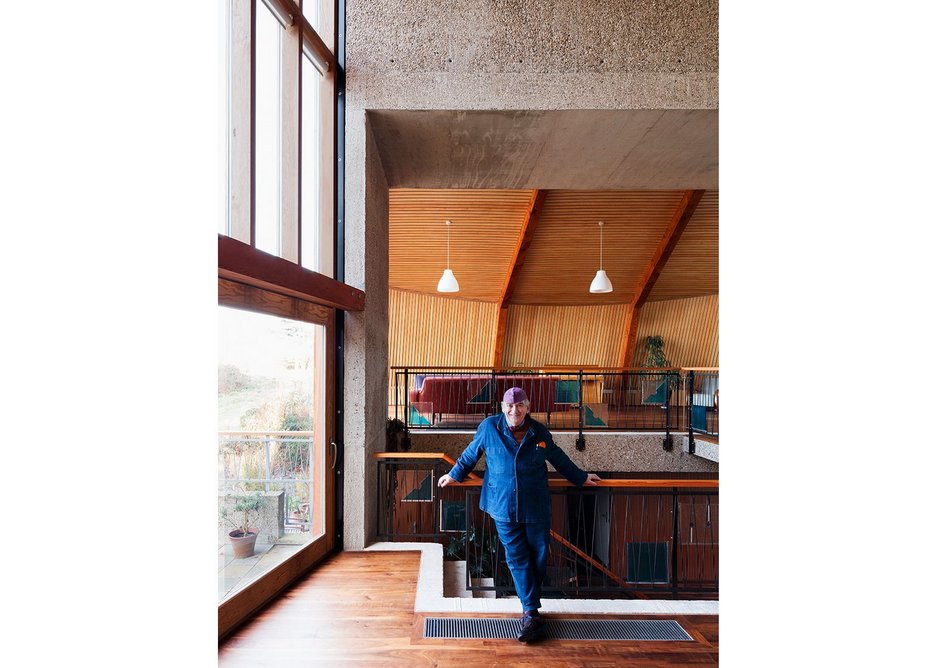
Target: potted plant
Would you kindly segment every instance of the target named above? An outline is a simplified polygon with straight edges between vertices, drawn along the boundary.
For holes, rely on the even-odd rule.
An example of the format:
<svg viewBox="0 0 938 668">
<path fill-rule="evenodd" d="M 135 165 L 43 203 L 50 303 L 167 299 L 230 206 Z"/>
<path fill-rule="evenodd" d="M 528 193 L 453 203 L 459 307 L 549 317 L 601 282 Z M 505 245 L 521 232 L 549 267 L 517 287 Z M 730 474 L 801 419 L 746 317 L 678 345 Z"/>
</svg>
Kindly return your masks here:
<svg viewBox="0 0 938 668">
<path fill-rule="evenodd" d="M 386 452 L 408 451 L 410 448 L 410 439 L 405 436 L 406 429 L 405 424 L 401 420 L 394 418 L 387 418 L 386 423 Z"/>
<path fill-rule="evenodd" d="M 659 335 L 645 337 L 644 342 L 645 355 L 644 362 L 645 367 L 660 368 L 671 367 L 671 363 L 665 354 L 663 337 Z M 652 396 L 643 397 L 643 403 L 664 403 L 666 399 L 664 392 L 666 387 L 669 394 L 676 389 L 679 382 L 678 374 L 672 372 L 666 372 L 661 375 L 655 374 L 649 378 L 656 386 Z M 643 388 L 643 395 L 648 393 Z M 650 401 L 653 395 L 654 401 Z"/>
<path fill-rule="evenodd" d="M 236 497 L 233 509 L 230 513 L 227 508 L 222 508 L 221 517 L 234 529 L 228 533 L 235 558 L 247 558 L 254 554 L 256 541 L 259 531 L 256 525 L 259 518 L 264 498 L 258 493 L 249 495 Z"/>
</svg>

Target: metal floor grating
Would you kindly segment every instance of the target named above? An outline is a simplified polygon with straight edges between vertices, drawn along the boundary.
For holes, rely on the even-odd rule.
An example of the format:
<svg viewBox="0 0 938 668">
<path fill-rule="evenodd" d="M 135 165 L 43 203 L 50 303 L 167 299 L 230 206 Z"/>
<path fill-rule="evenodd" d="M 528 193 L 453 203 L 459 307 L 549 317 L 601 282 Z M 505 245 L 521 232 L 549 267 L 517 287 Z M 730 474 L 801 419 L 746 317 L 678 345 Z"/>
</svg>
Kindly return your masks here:
<svg viewBox="0 0 938 668">
<path fill-rule="evenodd" d="M 693 641 L 692 637 L 674 620 L 610 620 L 558 619 L 548 618 L 542 634 L 543 639 L 582 640 L 634 640 L 657 641 Z M 520 620 L 511 618 L 425 618 L 424 638 L 471 639 L 515 639 L 520 630 Z"/>
</svg>

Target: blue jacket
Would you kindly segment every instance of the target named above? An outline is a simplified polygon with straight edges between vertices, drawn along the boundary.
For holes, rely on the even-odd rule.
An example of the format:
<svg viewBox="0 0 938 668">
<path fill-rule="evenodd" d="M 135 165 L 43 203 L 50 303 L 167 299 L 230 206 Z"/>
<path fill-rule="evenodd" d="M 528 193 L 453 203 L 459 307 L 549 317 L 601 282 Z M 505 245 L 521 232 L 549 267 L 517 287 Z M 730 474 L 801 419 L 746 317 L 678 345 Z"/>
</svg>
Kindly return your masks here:
<svg viewBox="0 0 938 668">
<path fill-rule="evenodd" d="M 562 449 L 555 444 L 549 431 L 544 425 L 528 417 L 529 428 L 515 454 L 515 439 L 511 432 L 504 413 L 486 418 L 480 425 L 474 437 L 449 473 L 453 480 L 460 482 L 471 472 L 482 455 L 486 455 L 486 465 L 479 507 L 494 519 L 527 523 L 546 522 L 550 521 L 550 504 L 546 461 L 550 462 L 558 472 L 575 485 L 582 485 L 589 475 L 573 463 Z"/>
</svg>

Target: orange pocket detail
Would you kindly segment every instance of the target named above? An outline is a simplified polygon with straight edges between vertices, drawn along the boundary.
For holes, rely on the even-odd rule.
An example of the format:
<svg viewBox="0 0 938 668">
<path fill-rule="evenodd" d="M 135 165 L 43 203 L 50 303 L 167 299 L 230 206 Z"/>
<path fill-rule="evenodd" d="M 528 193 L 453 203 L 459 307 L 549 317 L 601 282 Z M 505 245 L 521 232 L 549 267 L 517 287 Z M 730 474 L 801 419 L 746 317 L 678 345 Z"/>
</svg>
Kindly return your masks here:
<svg viewBox="0 0 938 668">
<path fill-rule="evenodd" d="M 546 443 L 542 441 L 537 444 L 537 447 L 542 448 L 546 448 Z"/>
</svg>

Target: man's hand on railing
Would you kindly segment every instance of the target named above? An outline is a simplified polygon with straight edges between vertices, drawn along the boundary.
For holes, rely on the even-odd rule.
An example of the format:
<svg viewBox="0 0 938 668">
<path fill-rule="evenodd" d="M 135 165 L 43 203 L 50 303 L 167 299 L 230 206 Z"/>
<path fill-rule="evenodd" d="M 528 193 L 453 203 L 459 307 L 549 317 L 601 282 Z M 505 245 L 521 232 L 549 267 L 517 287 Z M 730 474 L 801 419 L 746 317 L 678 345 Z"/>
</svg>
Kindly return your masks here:
<svg viewBox="0 0 938 668">
<path fill-rule="evenodd" d="M 597 482 L 603 480 L 599 476 L 593 473 L 588 473 L 588 476 L 586 480 L 582 485 L 589 485 L 593 486 L 597 485 Z"/>
<path fill-rule="evenodd" d="M 438 487 L 444 487 L 451 483 L 457 482 L 447 474 L 443 474 L 438 480 Z"/>
</svg>

